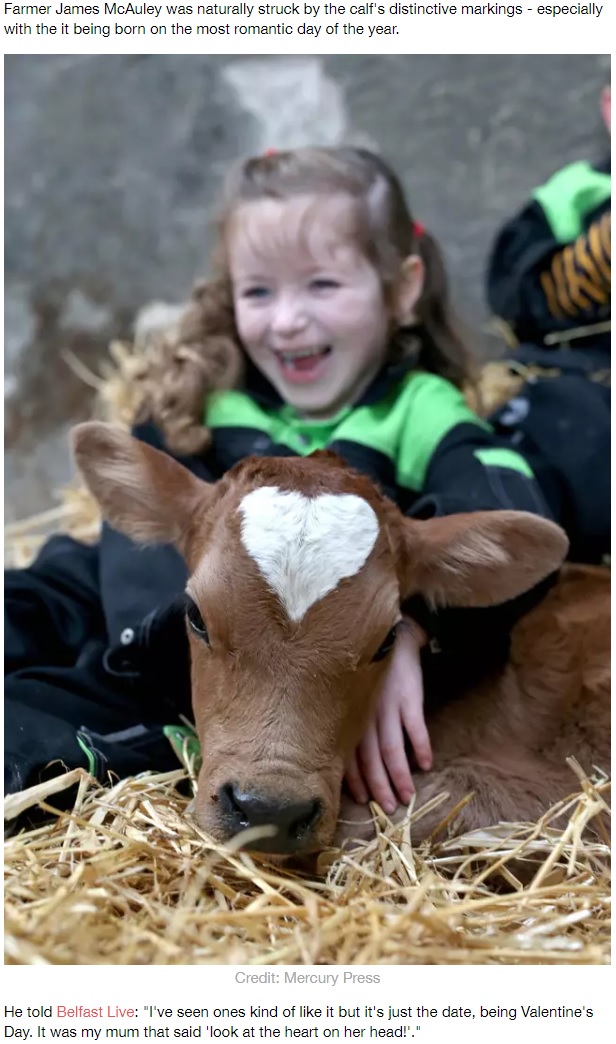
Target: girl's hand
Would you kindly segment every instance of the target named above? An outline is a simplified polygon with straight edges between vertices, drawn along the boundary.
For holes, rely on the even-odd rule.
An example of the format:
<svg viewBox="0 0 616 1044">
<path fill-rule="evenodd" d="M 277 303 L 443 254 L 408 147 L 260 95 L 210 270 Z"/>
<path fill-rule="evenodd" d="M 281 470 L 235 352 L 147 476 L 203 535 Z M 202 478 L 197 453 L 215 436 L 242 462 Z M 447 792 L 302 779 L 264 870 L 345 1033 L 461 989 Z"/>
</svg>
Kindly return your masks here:
<svg viewBox="0 0 616 1044">
<path fill-rule="evenodd" d="M 405 733 L 409 736 L 419 767 L 429 769 L 432 763 L 432 751 L 423 713 L 423 688 L 420 659 L 420 650 L 427 640 L 425 633 L 412 619 L 405 617 L 400 627 L 390 666 L 385 679 L 375 714 L 347 767 L 346 780 L 354 800 L 364 804 L 373 798 L 388 813 L 394 812 L 399 800 L 407 805 L 415 790 L 405 750 Z"/>
</svg>

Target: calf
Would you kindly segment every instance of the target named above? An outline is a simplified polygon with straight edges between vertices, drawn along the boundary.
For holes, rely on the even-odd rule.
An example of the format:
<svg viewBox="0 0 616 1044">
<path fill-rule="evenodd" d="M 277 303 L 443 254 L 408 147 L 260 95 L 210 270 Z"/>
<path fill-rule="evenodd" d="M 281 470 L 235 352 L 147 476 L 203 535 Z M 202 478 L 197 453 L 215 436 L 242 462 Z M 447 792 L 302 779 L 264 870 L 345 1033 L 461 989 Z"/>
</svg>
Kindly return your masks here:
<svg viewBox="0 0 616 1044">
<path fill-rule="evenodd" d="M 364 731 L 383 680 L 402 602 L 417 594 L 431 606 L 496 606 L 528 590 L 560 566 L 568 549 L 565 536 L 555 524 L 523 512 L 486 512 L 421 521 L 406 518 L 368 479 L 348 469 L 333 453 L 317 453 L 308 458 L 246 459 L 215 484 L 205 484 L 172 459 L 106 424 L 88 423 L 74 430 L 75 460 L 107 520 L 139 543 L 174 542 L 189 567 L 187 625 L 190 644 L 193 708 L 203 755 L 195 812 L 199 825 L 223 842 L 246 827 L 270 826 L 270 836 L 252 845 L 273 853 L 312 852 L 357 829 L 347 821 L 367 817 L 366 810 L 340 803 L 344 765 Z M 533 818 L 572 788 L 566 757 L 572 753 L 588 768 L 609 765 L 609 576 L 599 570 L 567 567 L 555 587 L 513 630 L 509 660 L 501 671 L 428 719 L 436 769 L 416 777 L 419 802 L 447 789 L 455 802 L 474 793 L 456 823 L 463 830 L 500 821 Z M 424 835 L 443 816 L 441 811 L 418 821 Z"/>
</svg>

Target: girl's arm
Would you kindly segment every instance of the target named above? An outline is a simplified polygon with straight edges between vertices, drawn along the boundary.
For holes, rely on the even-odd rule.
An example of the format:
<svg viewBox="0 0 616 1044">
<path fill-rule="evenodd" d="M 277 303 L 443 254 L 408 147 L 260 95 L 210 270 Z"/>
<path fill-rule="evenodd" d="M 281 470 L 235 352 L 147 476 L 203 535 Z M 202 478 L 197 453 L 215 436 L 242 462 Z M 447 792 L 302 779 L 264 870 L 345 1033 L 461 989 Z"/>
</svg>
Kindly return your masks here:
<svg viewBox="0 0 616 1044">
<path fill-rule="evenodd" d="M 348 766 L 346 780 L 353 795 L 361 804 L 374 797 L 387 812 L 394 810 L 397 800 L 407 803 L 414 789 L 406 749 L 407 735 L 420 768 L 430 769 L 432 757 L 424 716 L 424 688 L 429 706 L 446 701 L 479 681 L 480 674 L 499 669 L 507 658 L 510 632 L 518 618 L 542 597 L 551 580 L 506 605 L 485 609 L 430 610 L 420 598 L 402 606 L 410 627 L 399 638 L 375 715 Z M 421 494 L 408 513 L 416 518 L 427 518 L 478 510 L 517 509 L 549 517 L 550 513 L 528 462 L 518 453 L 500 446 L 491 428 L 472 413 L 455 387 L 436 377 L 423 382 L 421 395 L 416 397 L 408 425 L 408 442 L 413 454 L 402 463 L 408 474 L 423 477 Z"/>
</svg>

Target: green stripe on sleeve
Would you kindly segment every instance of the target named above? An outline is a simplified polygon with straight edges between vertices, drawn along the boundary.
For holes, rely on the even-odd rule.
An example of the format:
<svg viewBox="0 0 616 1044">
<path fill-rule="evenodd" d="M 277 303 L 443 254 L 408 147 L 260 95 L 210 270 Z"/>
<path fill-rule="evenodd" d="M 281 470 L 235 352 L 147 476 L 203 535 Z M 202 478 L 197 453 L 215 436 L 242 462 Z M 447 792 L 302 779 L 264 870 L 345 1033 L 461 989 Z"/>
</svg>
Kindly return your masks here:
<svg viewBox="0 0 616 1044">
<path fill-rule="evenodd" d="M 596 170 L 587 162 L 581 161 L 569 165 L 555 174 L 543 185 L 534 191 L 533 195 L 542 208 L 549 223 L 554 236 L 559 243 L 568 243 L 577 238 L 584 230 L 584 219 L 611 196 L 611 175 Z"/>
<path fill-rule="evenodd" d="M 337 438 L 350 440 L 386 454 L 396 467 L 396 480 L 399 485 L 419 493 L 423 488 L 428 465 L 439 443 L 452 429 L 461 424 L 473 424 L 491 432 L 491 427 L 474 413 L 467 404 L 462 393 L 450 382 L 433 374 L 422 372 L 412 372 L 398 385 L 393 393 L 377 404 L 358 408 L 345 420 L 336 433 Z"/>
<path fill-rule="evenodd" d="M 431 460 L 440 443 L 457 425 L 470 424 L 491 432 L 491 426 L 483 420 L 468 406 L 462 392 L 450 382 L 434 374 L 417 374 L 415 388 L 400 446 L 397 464 L 398 484 L 417 491 L 423 490 L 427 471 Z"/>
<path fill-rule="evenodd" d="M 529 478 L 534 478 L 533 472 L 527 461 L 519 454 L 512 450 L 505 448 L 491 447 L 475 450 L 474 455 L 485 467 L 493 467 L 504 468 L 517 471 Z"/>
</svg>

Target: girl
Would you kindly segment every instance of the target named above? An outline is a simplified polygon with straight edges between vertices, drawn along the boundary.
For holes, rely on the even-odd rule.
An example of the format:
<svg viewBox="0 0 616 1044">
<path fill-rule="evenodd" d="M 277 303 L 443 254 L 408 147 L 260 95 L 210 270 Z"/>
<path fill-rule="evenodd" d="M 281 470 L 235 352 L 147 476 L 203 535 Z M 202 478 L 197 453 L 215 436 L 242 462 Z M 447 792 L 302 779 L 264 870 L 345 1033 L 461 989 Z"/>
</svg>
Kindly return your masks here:
<svg viewBox="0 0 616 1044">
<path fill-rule="evenodd" d="M 467 408 L 460 387 L 473 373 L 472 360 L 450 314 L 444 270 L 435 242 L 411 217 L 399 181 L 381 159 L 363 149 L 299 149 L 250 159 L 233 171 L 225 185 L 213 279 L 197 288 L 193 303 L 176 333 L 165 338 L 143 378 L 143 404 L 137 436 L 177 456 L 198 475 L 215 481 L 245 455 L 305 455 L 327 447 L 376 481 L 404 512 L 419 518 L 480 509 L 515 508 L 548 514 L 528 462 L 497 443 L 490 427 Z M 166 664 L 188 659 L 182 611 L 174 601 L 186 583 L 185 567 L 171 547 L 136 552 L 129 540 L 105 526 L 99 547 L 86 549 L 58 537 L 32 567 L 9 578 L 9 622 L 13 630 L 9 707 L 10 766 L 20 786 L 29 783 L 51 756 L 76 765 L 87 755 L 92 768 L 127 772 L 167 764 L 160 742 L 162 726 L 189 708 L 188 675 L 166 677 Z M 423 715 L 423 678 L 428 706 L 461 693 L 478 675 L 497 669 L 507 656 L 509 632 L 516 618 L 542 594 L 537 590 L 503 607 L 433 613 L 417 599 L 403 607 L 404 621 L 389 652 L 391 664 L 377 713 L 348 768 L 348 784 L 358 801 L 374 796 L 387 811 L 411 797 L 412 783 L 405 743 L 408 734 L 419 766 L 428 768 L 432 757 Z M 40 642 L 40 622 L 45 621 L 47 640 Z"/>
</svg>

